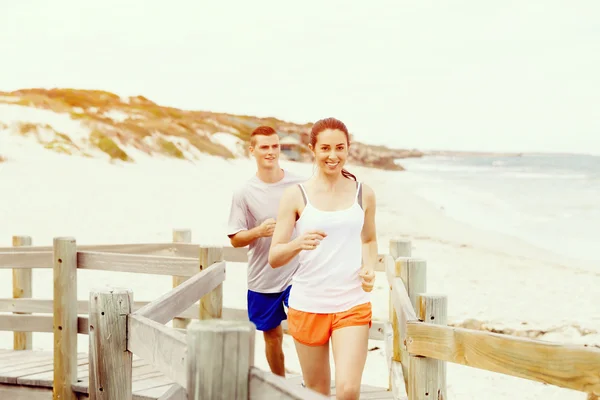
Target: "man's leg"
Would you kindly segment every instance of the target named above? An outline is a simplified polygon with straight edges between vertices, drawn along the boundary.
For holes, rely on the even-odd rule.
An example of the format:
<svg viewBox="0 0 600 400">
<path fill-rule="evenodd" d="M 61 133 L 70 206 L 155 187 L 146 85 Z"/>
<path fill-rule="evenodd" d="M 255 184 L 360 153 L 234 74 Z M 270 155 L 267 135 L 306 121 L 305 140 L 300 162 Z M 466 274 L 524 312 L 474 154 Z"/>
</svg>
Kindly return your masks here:
<svg viewBox="0 0 600 400">
<path fill-rule="evenodd" d="M 265 344 L 266 357 L 272 373 L 280 376 L 285 377 L 285 359 L 283 351 L 283 330 L 280 324 L 278 327 L 263 332 Z"/>
<path fill-rule="evenodd" d="M 250 321 L 255 324 L 257 330 L 263 331 L 265 343 L 265 354 L 272 373 L 285 377 L 285 371 L 283 347 L 283 330 L 281 326 L 281 321 L 287 318 L 283 305 L 283 297 L 287 292 L 277 293 L 261 293 L 248 291 L 248 312 Z"/>
</svg>

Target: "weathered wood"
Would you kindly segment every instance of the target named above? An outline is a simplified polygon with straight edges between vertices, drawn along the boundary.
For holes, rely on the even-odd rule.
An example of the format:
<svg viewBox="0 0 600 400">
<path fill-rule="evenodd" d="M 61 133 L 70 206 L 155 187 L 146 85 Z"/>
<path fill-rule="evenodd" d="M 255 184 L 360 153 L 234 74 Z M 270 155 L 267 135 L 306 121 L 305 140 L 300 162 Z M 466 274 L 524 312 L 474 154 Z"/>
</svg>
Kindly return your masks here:
<svg viewBox="0 0 600 400">
<path fill-rule="evenodd" d="M 187 393 L 185 389 L 177 384 L 173 384 L 171 388 L 161 396 L 158 400 L 187 400 Z"/>
<path fill-rule="evenodd" d="M 236 248 L 227 246 L 223 248 L 223 260 L 230 262 L 238 262 L 243 263 L 248 261 L 248 254 L 247 256 L 248 249 L 244 247 L 245 248 Z"/>
<path fill-rule="evenodd" d="M 23 268 L 21 269 L 13 269 L 13 298 L 32 298 L 32 270 L 29 268 Z M 14 350 L 30 350 L 32 347 L 32 334 L 30 330 L 29 332 L 14 332 L 13 337 L 13 346 Z M 12 245 L 15 247 L 31 246 L 32 242 L 32 238 L 29 236 L 12 236 Z"/>
<path fill-rule="evenodd" d="M 425 322 L 437 325 L 447 325 L 447 306 L 448 308 L 447 296 L 431 294 L 426 294 L 418 295 L 419 309 L 419 320 Z M 439 375 L 437 380 L 427 381 L 426 391 L 431 394 L 430 385 L 433 385 L 438 398 L 447 400 L 447 382 L 446 377 L 447 373 L 446 362 L 441 360 L 430 359 L 426 362 L 427 366 L 434 364 L 433 369 L 437 370 Z"/>
<path fill-rule="evenodd" d="M 409 239 L 392 238 L 389 242 L 389 253 L 395 260 L 399 257 L 412 257 L 412 243 Z"/>
<path fill-rule="evenodd" d="M 229 246 L 222 246 L 223 254 L 222 261 L 241 263 L 244 263 L 248 261 L 248 254 L 247 256 L 248 248 L 246 247 L 240 248 L 236 248 Z M 173 245 L 176 250 L 178 255 L 184 257 L 189 257 L 198 258 L 198 250 L 201 246 L 197 244 L 185 243 L 174 243 Z"/>
<path fill-rule="evenodd" d="M 253 337 L 254 325 L 250 322 L 214 320 L 194 321 L 188 325 L 187 344 L 187 391 L 189 400 L 213 399 L 218 400 L 244 400 L 248 399 L 249 377 L 249 371 L 253 363 L 251 350 L 254 346 Z"/>
<path fill-rule="evenodd" d="M 6 331 L 21 332 L 25 331 L 34 332 L 53 332 L 53 316 L 49 315 L 12 315 L 0 315 L 0 331 Z"/>
<path fill-rule="evenodd" d="M 128 244 L 78 244 L 78 249 L 81 251 L 103 251 L 115 253 L 122 253 L 146 255 L 176 255 L 180 252 L 177 247 L 177 246 L 172 243 L 130 243 Z M 0 247 L 0 258 L 6 254 L 17 252 L 48 252 L 52 253 L 53 249 L 53 246 L 32 246 L 24 249 L 15 249 L 11 247 Z M 187 248 L 184 252 L 190 252 Z M 196 256 L 197 252 L 196 250 L 193 256 Z"/>
<path fill-rule="evenodd" d="M 200 298 L 200 304 L 199 319 L 203 320 L 223 317 L 222 316 L 223 302 L 223 288 L 221 283 L 214 290 Z M 200 247 L 199 252 L 199 265 L 201 271 L 213 267 L 215 263 L 223 260 L 223 250 L 219 247 Z"/>
<path fill-rule="evenodd" d="M 73 400 L 77 398 L 71 386 L 77 381 L 77 261 L 77 250 L 75 238 L 66 237 L 58 237 L 53 240 L 54 249 L 53 254 L 54 258 L 53 277 L 54 282 L 53 323 L 54 345 L 54 382 L 53 395 L 55 400 Z"/>
<path fill-rule="evenodd" d="M 52 400 L 52 390 L 47 388 L 39 388 L 16 385 L 0 384 L 0 399 L 15 400 Z"/>
<path fill-rule="evenodd" d="M 407 398 L 408 387 L 406 387 L 403 370 L 403 366 L 400 362 L 392 360 L 391 369 L 391 375 L 392 387 L 393 388 L 389 389 L 392 393 L 395 400 Z M 439 400 L 445 400 L 444 398 Z"/>
<path fill-rule="evenodd" d="M 77 267 L 81 269 L 86 269 L 112 271 L 164 275 L 193 276 L 197 271 L 197 266 L 198 260 L 194 258 L 189 258 L 147 255 L 140 255 L 116 253 L 84 251 L 78 251 L 77 256 Z"/>
<path fill-rule="evenodd" d="M 135 314 L 146 317 L 152 320 L 163 324 L 169 321 L 175 316 L 186 310 L 193 304 L 197 302 L 199 298 L 211 292 L 225 280 L 225 262 L 219 262 L 204 270 L 184 282 L 172 290 L 135 312 Z"/>
<path fill-rule="evenodd" d="M 439 364 L 434 359 L 411 355 L 409 357 L 409 365 L 408 369 L 409 373 L 408 396 L 409 400 L 445 399 L 447 397 L 441 397 L 441 391 L 438 385 L 438 381 L 440 373 L 438 369 Z"/>
<path fill-rule="evenodd" d="M 410 257 L 412 254 L 412 245 L 410 241 L 396 238 L 394 238 L 389 241 L 389 256 L 383 259 L 385 271 L 390 285 L 389 302 L 389 320 L 391 321 L 393 333 L 393 347 L 392 356 L 394 361 L 401 361 L 402 357 L 402 351 L 400 333 L 398 326 L 398 317 L 395 309 L 393 306 L 392 293 L 391 285 L 394 279 L 400 277 L 400 272 L 396 265 L 396 259 L 400 257 Z M 390 375 L 389 382 L 390 390 L 393 382 L 392 376 Z"/>
<path fill-rule="evenodd" d="M 140 357 L 153 366 L 182 387 L 187 387 L 186 382 L 186 336 L 178 331 L 139 315 L 131 314 L 128 319 L 128 331 L 127 350 Z"/>
<path fill-rule="evenodd" d="M 188 229 L 175 229 L 172 233 L 174 243 L 191 243 L 192 237 L 192 231 Z M 190 319 L 174 318 L 172 323 L 174 328 L 186 328 L 190 321 Z M 173 276 L 172 279 L 174 288 L 184 282 L 188 278 L 183 276 Z"/>
<path fill-rule="evenodd" d="M 89 299 L 90 304 L 89 325 L 89 393 L 91 399 L 104 400 L 119 399 L 132 400 L 132 353 L 127 350 L 127 317 L 131 312 L 132 292 L 124 289 L 102 289 L 91 291 Z"/>
<path fill-rule="evenodd" d="M 589 393 L 600 393 L 600 348 L 560 344 L 476 330 L 436 325 L 420 322 L 409 322 L 407 326 L 407 349 L 410 354 L 419 355 L 540 382 Z"/>
<path fill-rule="evenodd" d="M 52 313 L 53 309 L 53 301 L 46 299 L 14 299 L 0 299 L 0 312 L 44 313 Z M 223 318 L 228 319 L 248 320 L 247 309 L 227 308 L 223 308 Z M 183 318 L 194 319 L 198 319 L 198 303 L 190 307 L 178 315 Z M 77 305 L 77 314 L 88 314 L 89 310 L 89 300 L 78 300 Z M 135 301 L 132 310 L 136 311 L 146 306 L 152 302 L 146 301 Z M 372 330 L 376 330 L 380 327 L 377 321 L 374 321 Z M 373 332 L 374 337 L 377 337 L 377 332 Z"/>
<path fill-rule="evenodd" d="M 26 251 L 26 248 L 19 247 L 14 251 L 0 253 L 0 269 L 7 268 L 19 269 L 44 268 L 53 268 L 53 255 L 52 250 L 40 251 Z"/>
<path fill-rule="evenodd" d="M 249 399 L 254 400 L 322 400 L 331 398 L 321 394 L 312 390 L 293 384 L 284 378 L 262 370 L 252 366 L 250 370 L 249 393 Z"/>
<path fill-rule="evenodd" d="M 418 311 L 419 304 L 417 301 L 418 294 L 426 292 L 426 264 L 425 260 L 411 257 L 396 257 L 395 268 L 397 274 L 398 272 L 405 287 L 414 311 L 418 314 L 419 310 Z M 400 360 L 402 364 L 405 383 L 408 390 L 407 394 L 410 393 L 408 374 L 409 357 L 403 346 L 400 351 Z"/>
<path fill-rule="evenodd" d="M 444 361 L 434 359 L 420 356 L 409 355 L 409 386 L 408 396 L 409 400 L 427 400 L 431 398 L 443 399 L 447 399 L 446 382 L 446 370 Z M 439 296 L 423 294 L 416 297 L 419 304 L 419 320 L 439 325 L 446 325 L 447 321 L 447 300 L 445 296 Z"/>
</svg>

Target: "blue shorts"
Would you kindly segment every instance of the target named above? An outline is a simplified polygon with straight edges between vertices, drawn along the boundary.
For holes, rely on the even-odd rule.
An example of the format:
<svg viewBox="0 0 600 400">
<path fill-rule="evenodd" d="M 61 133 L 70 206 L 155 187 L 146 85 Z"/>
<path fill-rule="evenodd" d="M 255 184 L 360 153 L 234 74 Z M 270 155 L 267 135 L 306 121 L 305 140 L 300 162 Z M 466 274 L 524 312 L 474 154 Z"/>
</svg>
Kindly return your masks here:
<svg viewBox="0 0 600 400">
<path fill-rule="evenodd" d="M 288 300 L 291 286 L 288 286 L 283 292 L 275 293 L 261 293 L 248 290 L 247 299 L 247 304 L 249 320 L 255 325 L 257 330 L 266 331 L 273 329 L 279 326 L 283 320 L 287 320 L 287 315 L 284 306 L 288 308 Z"/>
</svg>

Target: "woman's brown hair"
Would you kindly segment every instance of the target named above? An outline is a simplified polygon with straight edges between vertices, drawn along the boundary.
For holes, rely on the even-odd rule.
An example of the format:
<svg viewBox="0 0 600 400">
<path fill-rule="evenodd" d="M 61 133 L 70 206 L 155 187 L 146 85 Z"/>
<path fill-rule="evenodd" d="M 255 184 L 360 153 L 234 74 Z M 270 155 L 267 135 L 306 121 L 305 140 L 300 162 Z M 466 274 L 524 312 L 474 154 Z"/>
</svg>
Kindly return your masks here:
<svg viewBox="0 0 600 400">
<path fill-rule="evenodd" d="M 319 133 L 325 130 L 329 129 L 334 130 L 338 130 L 342 131 L 345 135 L 347 140 L 348 147 L 350 146 L 350 142 L 348 130 L 345 124 L 341 121 L 337 119 L 331 117 L 317 121 L 312 127 L 310 137 L 310 142 L 314 150 L 316 144 Z M 357 181 L 357 177 L 345 169 L 342 169 L 342 174 L 345 178 L 352 179 Z"/>
</svg>

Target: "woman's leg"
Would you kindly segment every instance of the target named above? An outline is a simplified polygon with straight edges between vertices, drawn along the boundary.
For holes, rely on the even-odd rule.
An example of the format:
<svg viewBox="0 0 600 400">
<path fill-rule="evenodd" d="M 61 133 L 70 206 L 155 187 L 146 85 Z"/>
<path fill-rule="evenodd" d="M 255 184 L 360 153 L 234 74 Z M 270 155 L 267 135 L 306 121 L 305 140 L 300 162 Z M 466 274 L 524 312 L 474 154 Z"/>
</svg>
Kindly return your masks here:
<svg viewBox="0 0 600 400">
<path fill-rule="evenodd" d="M 329 341 L 322 345 L 312 346 L 306 345 L 296 340 L 294 340 L 301 367 L 304 382 L 306 387 L 325 395 L 330 395 L 331 379 L 331 374 L 329 362 Z"/>
<path fill-rule="evenodd" d="M 332 334 L 332 346 L 335 365 L 335 375 L 336 399 L 341 400 L 352 400 L 359 399 L 363 370 L 365 365 L 368 347 L 369 325 L 361 325 L 359 326 L 350 326 L 334 330 Z"/>
</svg>

